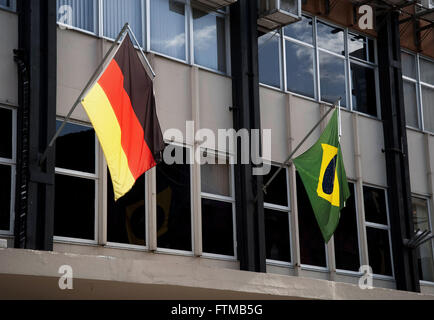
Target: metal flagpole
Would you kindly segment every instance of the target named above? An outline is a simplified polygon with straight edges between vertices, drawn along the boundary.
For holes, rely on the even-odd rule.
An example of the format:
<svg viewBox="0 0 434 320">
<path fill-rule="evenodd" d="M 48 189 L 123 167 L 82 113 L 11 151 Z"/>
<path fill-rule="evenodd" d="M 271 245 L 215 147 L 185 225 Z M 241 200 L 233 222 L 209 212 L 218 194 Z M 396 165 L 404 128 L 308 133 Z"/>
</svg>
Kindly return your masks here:
<svg viewBox="0 0 434 320">
<path fill-rule="evenodd" d="M 95 71 L 75 102 L 66 117 L 57 131 L 51 140 L 43 154 L 39 162 L 41 166 L 46 159 L 49 149 L 53 147 L 54 143 L 64 128 L 67 122 L 70 118 L 77 107 L 82 101 L 91 85 L 93 85 L 95 79 L 99 77 L 102 72 L 102 68 L 105 64 L 108 59 L 111 55 L 114 49 L 118 43 L 125 34 L 129 27 L 127 22 L 122 29 L 112 45 L 109 50 L 104 57 L 102 61 Z"/>
<path fill-rule="evenodd" d="M 337 103 L 334 104 L 332 108 L 330 108 L 327 112 L 318 122 L 311 130 L 303 139 L 287 158 L 287 159 L 274 174 L 265 185 L 264 184 L 263 190 L 265 194 L 267 193 L 267 189 L 269 186 L 275 179 L 278 175 L 289 163 L 292 159 L 295 154 L 313 133 L 327 117 L 337 106 L 337 105 L 340 106 L 340 102 L 342 98 L 340 98 Z"/>
<path fill-rule="evenodd" d="M 128 29 L 130 32 L 136 44 L 139 49 L 140 52 L 148 67 L 151 72 L 154 79 L 155 79 L 156 75 L 146 56 L 143 50 L 138 42 L 138 41 L 130 25 L 128 25 Z"/>
</svg>

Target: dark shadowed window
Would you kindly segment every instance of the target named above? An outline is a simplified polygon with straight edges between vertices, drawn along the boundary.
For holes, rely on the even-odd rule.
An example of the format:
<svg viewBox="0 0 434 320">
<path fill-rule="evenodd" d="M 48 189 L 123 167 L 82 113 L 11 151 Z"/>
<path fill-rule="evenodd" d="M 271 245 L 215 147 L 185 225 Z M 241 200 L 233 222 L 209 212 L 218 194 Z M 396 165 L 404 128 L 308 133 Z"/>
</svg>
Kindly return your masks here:
<svg viewBox="0 0 434 320">
<path fill-rule="evenodd" d="M 5 231 L 9 231 L 10 229 L 11 201 L 11 166 L 0 165 L 0 230 Z"/>
</svg>

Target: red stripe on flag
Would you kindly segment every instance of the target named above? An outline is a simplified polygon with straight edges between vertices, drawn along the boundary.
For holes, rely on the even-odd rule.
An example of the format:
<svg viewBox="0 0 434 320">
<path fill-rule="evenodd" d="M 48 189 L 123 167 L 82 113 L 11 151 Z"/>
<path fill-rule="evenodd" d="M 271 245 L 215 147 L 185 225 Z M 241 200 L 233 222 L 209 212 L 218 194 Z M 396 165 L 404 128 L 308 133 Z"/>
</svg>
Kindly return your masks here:
<svg viewBox="0 0 434 320">
<path fill-rule="evenodd" d="M 154 158 L 144 138 L 144 131 L 133 109 L 130 98 L 127 93 L 124 87 L 124 76 L 119 66 L 113 59 L 98 82 L 103 89 L 114 111 L 120 126 L 122 139 L 121 144 L 127 157 L 130 170 L 136 180 L 144 173 L 156 165 Z"/>
</svg>

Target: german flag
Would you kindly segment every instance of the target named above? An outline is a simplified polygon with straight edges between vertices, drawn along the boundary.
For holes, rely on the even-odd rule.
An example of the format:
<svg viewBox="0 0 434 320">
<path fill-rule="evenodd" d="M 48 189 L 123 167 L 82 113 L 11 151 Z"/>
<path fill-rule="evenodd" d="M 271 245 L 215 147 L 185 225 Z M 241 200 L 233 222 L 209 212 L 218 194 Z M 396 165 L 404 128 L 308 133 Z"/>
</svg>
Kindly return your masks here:
<svg viewBox="0 0 434 320">
<path fill-rule="evenodd" d="M 128 35 L 127 35 L 113 58 L 99 79 L 87 94 L 82 103 L 87 114 L 93 125 L 105 155 L 112 179 L 114 190 L 115 200 L 120 199 L 132 188 L 137 179 L 159 162 L 164 143 L 162 134 L 156 111 L 153 82 L 149 77 Z"/>
</svg>

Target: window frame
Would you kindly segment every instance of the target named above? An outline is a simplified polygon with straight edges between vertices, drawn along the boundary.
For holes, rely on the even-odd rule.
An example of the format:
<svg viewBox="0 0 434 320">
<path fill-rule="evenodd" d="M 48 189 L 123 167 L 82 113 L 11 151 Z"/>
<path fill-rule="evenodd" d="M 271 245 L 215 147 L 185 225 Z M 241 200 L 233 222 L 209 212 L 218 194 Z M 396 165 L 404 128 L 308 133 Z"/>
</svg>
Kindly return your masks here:
<svg viewBox="0 0 434 320">
<path fill-rule="evenodd" d="M 0 9 L 3 10 L 12 12 L 16 12 L 16 0 L 10 0 L 10 4 L 9 6 L 5 5 L 1 5 L 0 3 Z"/>
<path fill-rule="evenodd" d="M 434 229 L 434 224 L 433 226 L 434 220 L 432 214 L 430 202 L 430 197 L 417 194 L 412 194 L 411 197 L 415 199 L 421 200 L 426 202 L 427 206 L 428 216 L 428 221 L 431 233 Z M 420 279 L 420 284 L 425 285 L 430 285 L 430 286 L 434 285 L 434 281 L 429 281 Z M 434 239 L 431 239 L 432 249 L 432 254 L 434 258 Z"/>
<path fill-rule="evenodd" d="M 289 233 L 289 245 L 291 258 L 291 262 L 288 262 L 270 259 L 266 259 L 266 264 L 271 266 L 286 267 L 293 268 L 294 266 L 293 241 L 292 236 L 293 232 L 292 225 L 292 213 L 290 183 L 290 176 L 289 169 L 286 165 L 283 170 L 285 170 L 286 176 L 287 194 L 288 204 L 286 207 L 284 206 L 268 203 L 264 201 L 264 209 L 275 211 L 279 212 L 286 215 L 288 219 Z M 272 161 L 271 165 L 279 168 L 282 164 L 277 163 Z M 264 211 L 264 215 L 266 214 Z"/>
<path fill-rule="evenodd" d="M 303 16 L 312 19 L 312 35 L 313 39 L 312 44 L 296 39 L 286 35 L 282 27 L 278 33 L 280 37 L 279 60 L 281 61 L 280 78 L 280 87 L 275 87 L 271 85 L 260 83 L 260 85 L 274 90 L 278 90 L 287 93 L 306 99 L 327 105 L 332 104 L 321 99 L 321 78 L 319 56 L 320 52 L 330 54 L 344 60 L 345 70 L 345 82 L 346 96 L 341 98 L 346 99 L 346 106 L 345 110 L 357 113 L 367 117 L 379 120 L 382 120 L 381 109 L 381 103 L 379 77 L 378 54 L 377 40 L 373 37 L 339 25 L 318 17 L 309 13 L 303 12 Z M 314 98 L 288 90 L 287 85 L 286 41 L 307 47 L 314 50 Z M 351 63 L 356 63 L 364 67 L 369 67 L 374 69 L 375 79 L 377 117 L 357 110 L 353 106 L 351 95 L 352 82 L 351 75 Z M 318 40 L 318 30 L 317 26 L 318 22 L 322 23 L 328 26 L 342 29 L 344 33 L 344 45 L 345 55 L 341 55 L 335 52 L 319 47 Z M 349 55 L 348 44 L 350 34 L 357 35 L 365 37 L 367 41 L 372 40 L 374 47 L 374 62 L 366 61 Z"/>
<path fill-rule="evenodd" d="M 417 108 L 418 122 L 418 127 L 411 126 L 406 123 L 406 128 L 420 131 L 425 133 L 434 134 L 434 129 L 431 131 L 425 128 L 423 99 L 422 92 L 422 88 L 429 88 L 434 90 L 434 85 L 421 81 L 420 59 L 426 60 L 434 64 L 434 59 L 420 54 L 421 53 L 416 53 L 402 47 L 401 52 L 412 56 L 414 60 L 415 64 L 415 78 L 412 78 L 403 74 L 402 75 L 403 82 L 407 82 L 411 83 L 415 85 L 416 93 L 416 98 L 417 102 L 415 107 Z"/>
<path fill-rule="evenodd" d="M 367 183 L 363 183 L 363 188 L 367 187 L 383 191 L 385 198 L 385 205 L 388 225 L 381 224 L 368 222 L 365 217 L 364 222 L 364 231 L 366 232 L 368 227 L 371 228 L 386 231 L 388 231 L 389 246 L 391 265 L 392 276 L 377 274 L 374 273 L 373 276 L 374 279 L 383 280 L 395 280 L 395 271 L 393 251 L 393 246 L 391 234 L 390 217 L 389 205 L 387 188 L 374 185 Z M 367 250 L 368 258 L 369 260 L 369 244 L 367 236 L 366 238 Z M 363 198 L 363 203 L 365 200 Z M 370 266 L 370 261 L 369 264 Z"/>
<path fill-rule="evenodd" d="M 99 184 L 100 180 L 99 173 L 99 153 L 100 147 L 97 135 L 95 134 L 95 174 L 90 173 L 67 169 L 55 167 L 55 175 L 59 175 L 94 181 L 95 188 L 94 203 L 94 240 L 82 239 L 69 237 L 57 236 L 53 235 L 53 240 L 55 243 L 80 244 L 99 245 L 99 237 L 98 233 L 100 228 L 99 223 L 99 210 L 100 206 L 99 201 Z M 67 125 L 69 123 L 93 129 L 92 125 L 88 123 L 72 119 L 67 121 Z M 63 122 L 65 118 L 57 116 L 55 121 L 61 121 Z M 53 213 L 56 215 L 56 212 Z"/>
<path fill-rule="evenodd" d="M 10 207 L 9 226 L 9 230 L 0 230 L 0 236 L 14 236 L 15 218 L 15 207 L 16 185 L 17 147 L 17 109 L 14 107 L 0 104 L 0 109 L 4 109 L 12 111 L 12 140 L 11 147 L 12 145 L 12 150 L 11 158 L 0 158 L 0 165 L 10 167 L 11 171 L 11 192 Z"/>
<path fill-rule="evenodd" d="M 155 238 L 156 242 L 156 248 L 155 253 L 170 254 L 174 255 L 187 256 L 194 256 L 195 249 L 195 245 L 194 238 L 195 240 L 194 227 L 194 212 L 195 208 L 194 199 L 194 189 L 193 185 L 194 181 L 194 167 L 191 161 L 192 157 L 194 157 L 193 147 L 184 143 L 173 141 L 168 140 L 164 139 L 166 144 L 178 147 L 185 149 L 186 154 L 188 154 L 190 158 L 190 203 L 190 213 L 191 221 L 190 225 L 191 231 L 191 245 L 192 249 L 189 251 L 174 249 L 162 248 L 158 246 L 158 237 Z M 155 177 L 155 186 L 157 185 L 158 175 L 156 172 Z M 157 201 L 155 201 L 155 207 L 157 207 Z M 157 223 L 156 223 L 154 227 L 157 228 Z M 157 221 L 157 216 L 155 220 Z"/>
<path fill-rule="evenodd" d="M 202 253 L 202 257 L 223 260 L 234 261 L 238 261 L 237 244 L 237 235 L 236 212 L 235 183 L 235 179 L 234 156 L 215 150 L 211 150 L 206 148 L 200 148 L 201 155 L 206 150 L 210 154 L 216 156 L 216 158 L 225 160 L 229 166 L 230 170 L 229 169 L 230 196 L 225 196 L 208 193 L 202 191 L 202 185 L 199 186 L 200 190 L 201 210 L 201 221 L 202 219 L 202 199 L 204 199 L 231 204 L 232 206 L 233 235 L 234 256 L 230 256 L 210 253 L 203 251 Z M 203 232 L 202 235 L 201 243 L 203 244 Z M 202 180 L 202 174 L 201 177 Z"/>
</svg>

